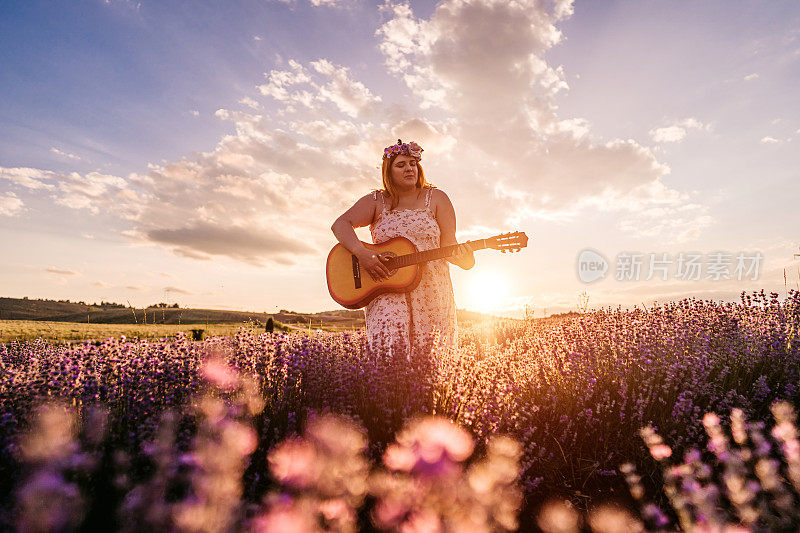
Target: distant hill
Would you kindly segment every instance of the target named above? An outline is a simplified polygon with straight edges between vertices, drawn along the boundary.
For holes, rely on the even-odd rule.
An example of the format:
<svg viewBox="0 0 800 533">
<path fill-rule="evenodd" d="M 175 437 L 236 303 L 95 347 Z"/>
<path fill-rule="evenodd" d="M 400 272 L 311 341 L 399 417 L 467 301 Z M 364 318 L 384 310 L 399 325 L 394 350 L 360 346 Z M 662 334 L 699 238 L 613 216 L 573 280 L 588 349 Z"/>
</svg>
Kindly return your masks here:
<svg viewBox="0 0 800 533">
<path fill-rule="evenodd" d="M 269 318 L 285 324 L 316 322 L 335 323 L 345 326 L 358 325 L 359 321 L 363 324 L 363 311 L 340 310 L 310 314 L 284 310 L 277 313 L 264 313 L 240 311 L 162 307 L 137 308 L 121 307 L 115 304 L 95 305 L 77 302 L 1 297 L 0 302 L 0 320 L 23 320 L 115 324 L 172 324 L 243 323 L 249 321 L 264 323 Z"/>
<path fill-rule="evenodd" d="M 284 324 L 294 324 L 313 325 L 317 324 L 336 325 L 344 327 L 359 327 L 364 325 L 364 310 L 349 310 L 345 309 L 326 311 L 315 313 L 302 313 L 283 309 L 276 313 L 265 313 L 238 311 L 166 307 L 132 308 L 110 303 L 96 305 L 77 302 L 0 297 L 0 320 L 23 320 L 111 324 L 158 324 L 175 324 L 236 323 L 253 322 L 264 323 L 270 318 Z M 460 322 L 474 322 L 496 318 L 491 316 L 459 309 L 458 316 Z"/>
</svg>

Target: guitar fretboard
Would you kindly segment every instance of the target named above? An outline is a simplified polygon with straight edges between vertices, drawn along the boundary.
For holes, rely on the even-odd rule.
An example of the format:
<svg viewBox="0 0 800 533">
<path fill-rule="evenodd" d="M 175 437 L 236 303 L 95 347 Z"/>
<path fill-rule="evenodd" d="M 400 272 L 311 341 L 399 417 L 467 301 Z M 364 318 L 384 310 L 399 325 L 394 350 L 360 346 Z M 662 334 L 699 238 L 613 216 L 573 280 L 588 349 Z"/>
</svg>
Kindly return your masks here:
<svg viewBox="0 0 800 533">
<path fill-rule="evenodd" d="M 398 256 L 387 262 L 388 268 L 399 268 L 429 261 L 446 258 L 454 255 L 459 245 L 453 245 L 444 247 Z M 466 242 L 470 244 L 473 251 L 479 250 L 487 248 L 486 239 Z"/>
</svg>

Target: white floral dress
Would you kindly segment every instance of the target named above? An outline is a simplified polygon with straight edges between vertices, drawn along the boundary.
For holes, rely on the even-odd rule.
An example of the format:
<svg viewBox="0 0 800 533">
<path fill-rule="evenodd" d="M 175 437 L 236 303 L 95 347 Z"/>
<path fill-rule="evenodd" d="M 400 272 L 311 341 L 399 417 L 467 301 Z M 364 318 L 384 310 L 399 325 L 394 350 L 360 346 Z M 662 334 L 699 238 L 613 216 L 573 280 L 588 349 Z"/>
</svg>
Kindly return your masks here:
<svg viewBox="0 0 800 533">
<path fill-rule="evenodd" d="M 435 347 L 444 348 L 457 345 L 457 328 L 456 309 L 448 262 L 442 259 L 419 264 L 422 273 L 419 285 L 410 292 L 382 294 L 365 307 L 366 329 L 371 348 L 378 350 L 402 349 L 407 356 L 412 350 L 429 350 Z M 431 188 L 427 187 L 425 207 L 418 209 L 402 209 L 388 210 L 384 196 L 377 190 L 372 197 L 377 200 L 380 194 L 382 201 L 382 208 L 376 219 L 370 227 L 373 243 L 380 243 L 399 236 L 407 238 L 421 251 L 440 248 L 440 228 L 430 208 Z"/>
</svg>

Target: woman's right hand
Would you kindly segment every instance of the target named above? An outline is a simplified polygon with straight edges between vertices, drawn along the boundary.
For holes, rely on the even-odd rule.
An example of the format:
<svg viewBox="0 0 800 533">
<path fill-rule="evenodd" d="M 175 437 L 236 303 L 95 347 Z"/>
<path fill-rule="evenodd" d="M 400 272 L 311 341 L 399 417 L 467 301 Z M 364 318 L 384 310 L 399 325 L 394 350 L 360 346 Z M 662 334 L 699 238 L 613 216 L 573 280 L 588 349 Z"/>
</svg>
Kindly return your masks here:
<svg viewBox="0 0 800 533">
<path fill-rule="evenodd" d="M 389 271 L 381 259 L 379 254 L 375 251 L 365 247 L 364 249 L 356 253 L 360 265 L 362 269 L 367 271 L 374 281 L 380 281 L 389 277 Z"/>
</svg>

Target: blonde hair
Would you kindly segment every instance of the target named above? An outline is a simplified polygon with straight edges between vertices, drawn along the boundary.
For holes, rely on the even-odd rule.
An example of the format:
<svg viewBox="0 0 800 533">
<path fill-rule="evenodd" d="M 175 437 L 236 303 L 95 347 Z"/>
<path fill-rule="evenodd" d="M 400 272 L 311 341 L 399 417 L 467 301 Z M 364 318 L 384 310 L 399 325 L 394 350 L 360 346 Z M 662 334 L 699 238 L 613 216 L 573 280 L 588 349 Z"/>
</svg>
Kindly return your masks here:
<svg viewBox="0 0 800 533">
<path fill-rule="evenodd" d="M 397 207 L 399 200 L 395 186 L 391 178 L 391 167 L 395 160 L 399 154 L 395 154 L 388 158 L 384 158 L 381 171 L 383 188 L 381 191 L 389 196 L 391 200 L 390 209 Z M 427 187 L 436 187 L 425 179 L 424 171 L 418 159 L 417 161 L 418 178 L 417 179 L 416 188 L 421 190 Z"/>
</svg>

